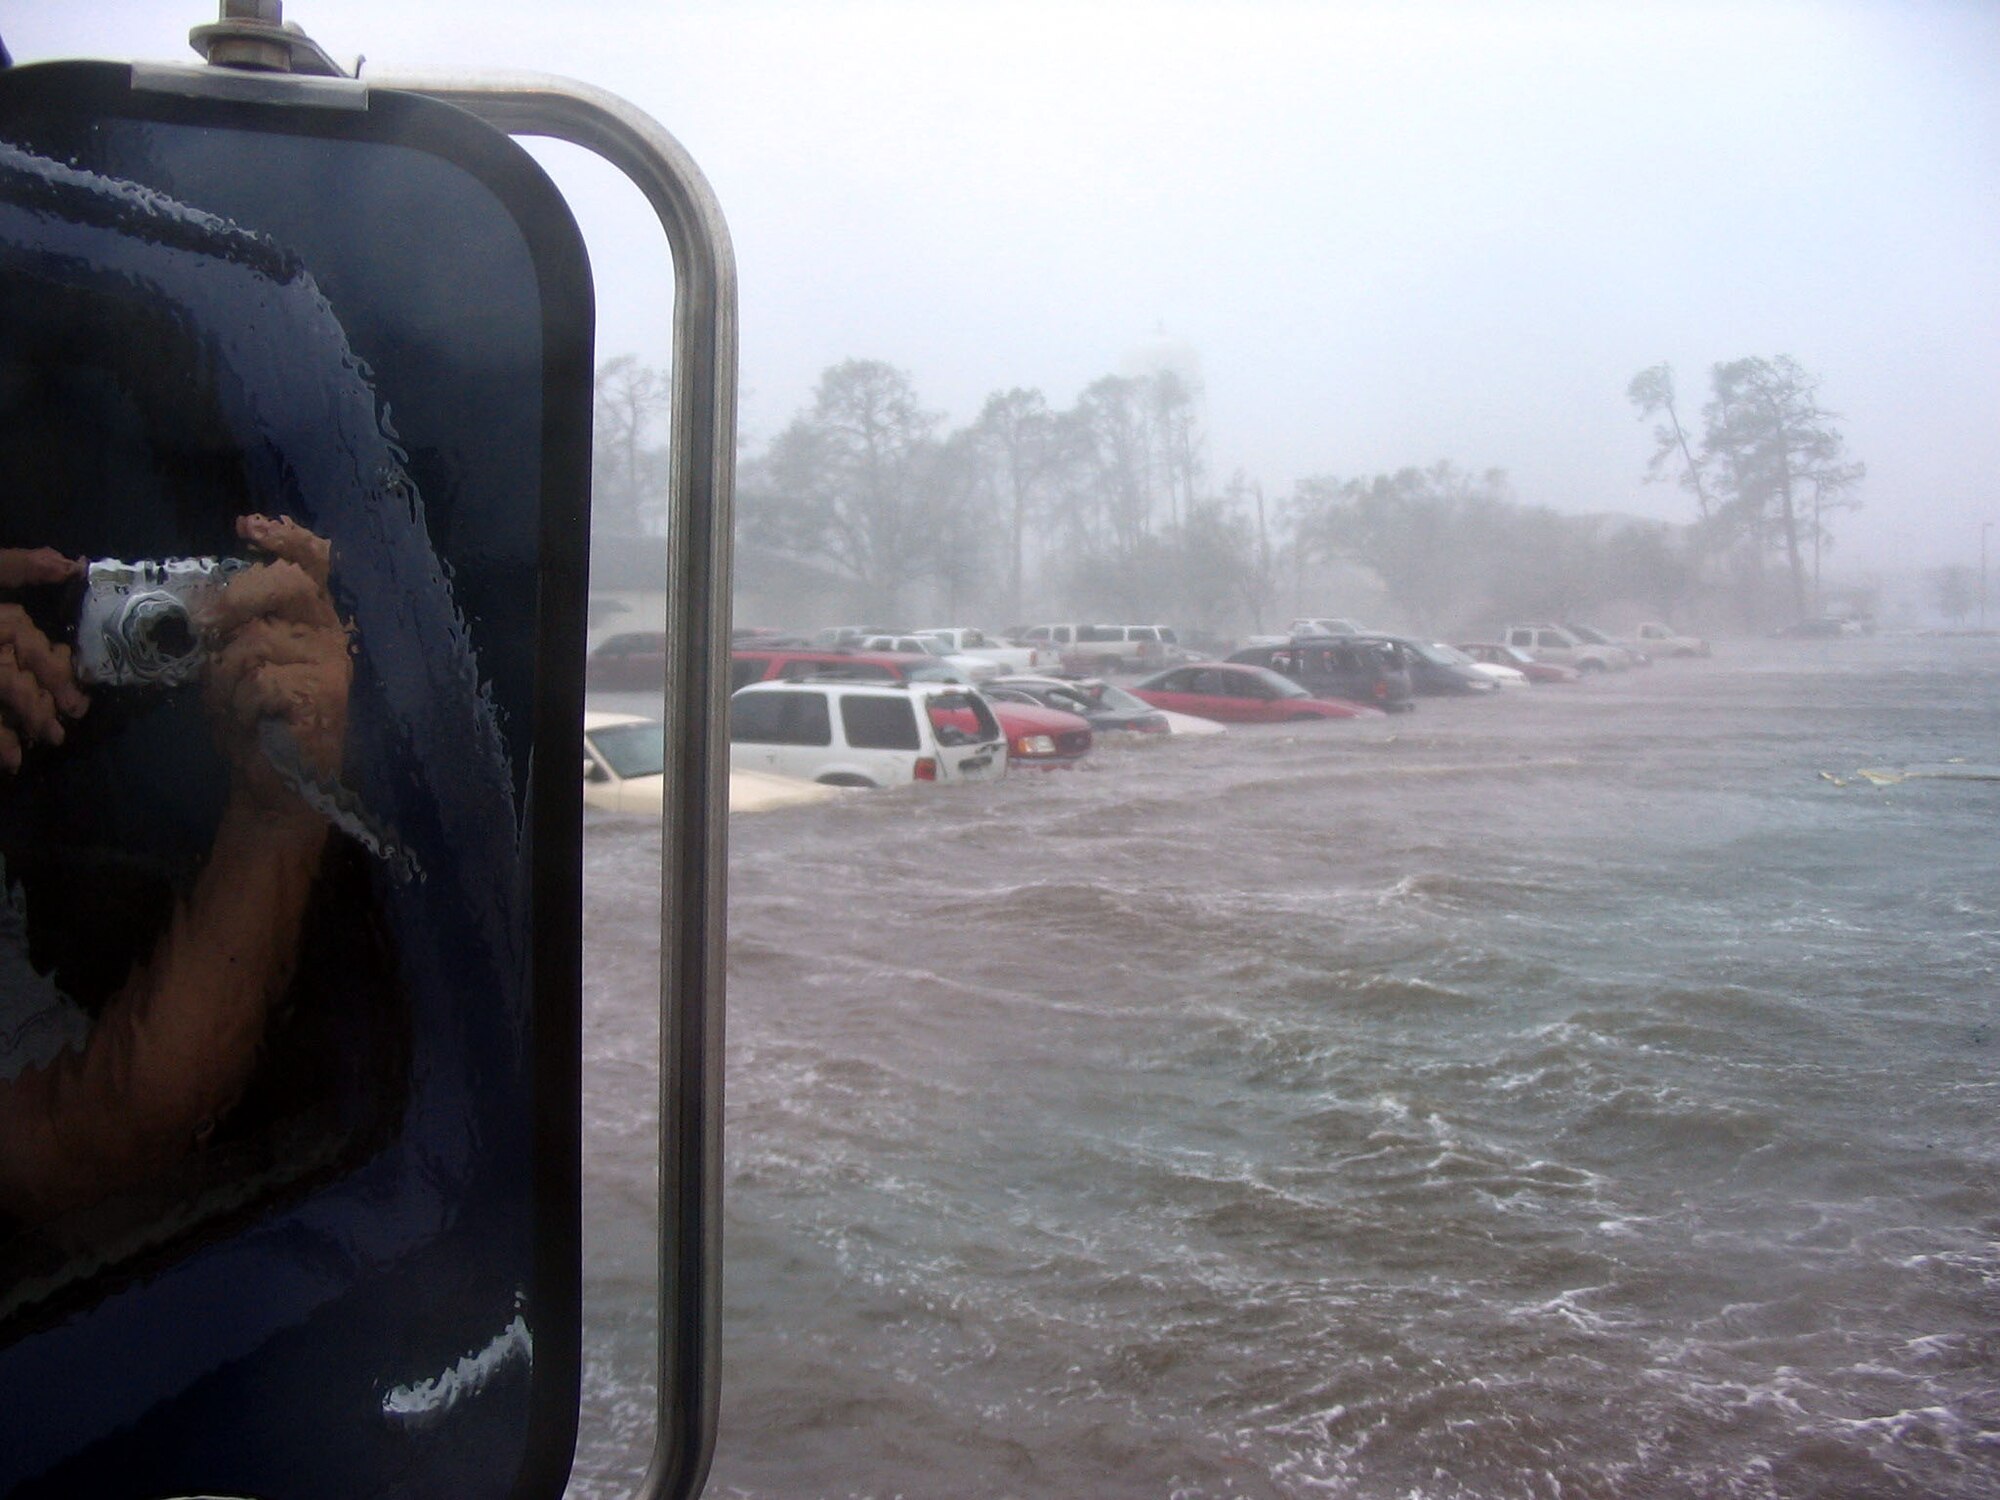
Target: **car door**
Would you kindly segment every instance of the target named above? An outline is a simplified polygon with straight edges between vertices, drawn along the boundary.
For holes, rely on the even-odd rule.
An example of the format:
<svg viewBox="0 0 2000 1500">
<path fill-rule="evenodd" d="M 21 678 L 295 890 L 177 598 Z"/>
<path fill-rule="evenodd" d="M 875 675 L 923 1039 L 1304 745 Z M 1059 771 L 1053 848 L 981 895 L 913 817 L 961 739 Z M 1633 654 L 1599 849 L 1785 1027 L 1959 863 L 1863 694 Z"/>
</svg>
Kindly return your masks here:
<svg viewBox="0 0 2000 1500">
<path fill-rule="evenodd" d="M 1224 679 L 1220 686 L 1224 699 L 1231 707 L 1232 717 L 1243 722 L 1271 722 L 1291 718 L 1294 713 L 1288 703 L 1278 697 L 1269 684 L 1248 673 L 1218 674 Z"/>
<path fill-rule="evenodd" d="M 1197 669 L 1187 668 L 1169 673 L 1150 686 L 1137 691 L 1143 700 L 1163 709 L 1201 716 L 1214 717 L 1205 701 L 1197 701 L 1192 691 Z"/>
<path fill-rule="evenodd" d="M 831 723 L 825 693 L 809 687 L 794 691 L 746 692 L 731 700 L 731 765 L 766 771 L 815 780 L 831 755 Z"/>
<path fill-rule="evenodd" d="M 1006 738 L 989 704 L 980 693 L 959 689 L 942 689 L 924 694 L 924 709 L 935 741 L 941 780 L 995 780 L 1005 775 L 1007 756 Z"/>
</svg>

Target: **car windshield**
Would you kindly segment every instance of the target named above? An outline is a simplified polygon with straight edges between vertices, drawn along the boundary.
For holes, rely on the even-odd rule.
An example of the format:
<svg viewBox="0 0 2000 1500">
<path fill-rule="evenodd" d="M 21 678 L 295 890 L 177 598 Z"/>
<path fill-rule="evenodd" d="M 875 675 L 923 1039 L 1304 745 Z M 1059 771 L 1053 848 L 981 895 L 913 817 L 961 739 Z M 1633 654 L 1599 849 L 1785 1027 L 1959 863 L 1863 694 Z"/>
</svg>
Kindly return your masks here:
<svg viewBox="0 0 2000 1500">
<path fill-rule="evenodd" d="M 1091 689 L 1091 695 L 1099 709 L 1125 713 L 1145 713 L 1155 711 L 1152 705 L 1147 703 L 1122 687 L 1106 683 Z"/>
<path fill-rule="evenodd" d="M 1424 643 L 1412 642 L 1411 647 L 1419 656 L 1435 665 L 1450 666 L 1460 664 L 1454 659 L 1458 653 L 1445 654 L 1448 649 Z"/>
<path fill-rule="evenodd" d="M 1612 644 L 1610 639 L 1601 631 L 1589 626 L 1572 624 L 1566 627 L 1573 636 L 1586 643 L 1602 645 Z"/>
<path fill-rule="evenodd" d="M 1466 653 L 1454 647 L 1441 643 L 1435 643 L 1429 648 L 1434 661 L 1440 659 L 1451 664 L 1468 666 L 1475 665 L 1474 659 Z"/>
<path fill-rule="evenodd" d="M 587 736 L 597 752 L 620 779 L 662 774 L 664 759 L 664 740 L 663 725 L 659 720 L 612 725 L 592 730 Z"/>
</svg>

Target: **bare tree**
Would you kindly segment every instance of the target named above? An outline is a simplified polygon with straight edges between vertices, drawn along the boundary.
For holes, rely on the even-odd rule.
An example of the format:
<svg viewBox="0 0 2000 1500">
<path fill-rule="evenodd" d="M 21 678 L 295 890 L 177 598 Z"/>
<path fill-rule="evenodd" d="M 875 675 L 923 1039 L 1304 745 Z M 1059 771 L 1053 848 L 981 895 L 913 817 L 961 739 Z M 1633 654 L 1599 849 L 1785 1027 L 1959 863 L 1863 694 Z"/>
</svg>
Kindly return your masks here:
<svg viewBox="0 0 2000 1500">
<path fill-rule="evenodd" d="M 641 363 L 635 354 L 623 354 L 605 362 L 595 373 L 592 494 L 595 525 L 614 534 L 637 535 L 657 524 L 663 512 L 669 453 L 664 439 L 671 413 L 671 380 L 665 373 Z"/>
<path fill-rule="evenodd" d="M 931 565 L 928 483 L 939 415 L 923 409 L 906 374 L 881 361 L 853 359 L 827 369 L 820 378 L 811 411 L 796 418 L 772 443 L 764 468 L 766 485 L 782 496 L 792 544 L 809 546 L 859 586 L 869 605 L 894 618 L 904 606 L 910 584 Z"/>
<path fill-rule="evenodd" d="M 1065 459 L 1069 429 L 1057 419 L 1040 391 L 1016 388 L 989 396 L 973 429 L 982 468 L 1006 527 L 1008 571 L 1005 608 L 1010 619 L 1018 618 L 1023 607 L 1025 543 L 1030 525 L 1040 519 L 1056 491 Z"/>
</svg>

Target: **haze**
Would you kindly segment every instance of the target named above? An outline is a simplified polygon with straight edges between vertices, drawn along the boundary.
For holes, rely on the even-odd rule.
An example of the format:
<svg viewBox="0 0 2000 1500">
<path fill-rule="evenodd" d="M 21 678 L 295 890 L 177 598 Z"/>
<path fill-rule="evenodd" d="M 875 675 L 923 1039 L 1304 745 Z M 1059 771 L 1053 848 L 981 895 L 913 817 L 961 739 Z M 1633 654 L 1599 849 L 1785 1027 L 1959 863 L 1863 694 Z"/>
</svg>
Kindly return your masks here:
<svg viewBox="0 0 2000 1500">
<path fill-rule="evenodd" d="M 1635 371 L 1668 360 L 1696 411 L 1715 361 L 1787 353 L 1815 375 L 1867 477 L 1861 511 L 1838 522 L 1827 572 L 1976 564 L 2000 466 L 2000 12 L 1983 5 L 1172 5 L 434 4 L 295 0 L 286 12 L 337 57 L 376 69 L 497 68 L 567 73 L 622 93 L 665 123 L 704 165 L 731 220 L 742 280 L 743 431 L 753 445 L 784 426 L 827 365 L 855 356 L 905 369 L 926 401 L 965 423 L 993 389 L 1039 387 L 1054 405 L 1163 340 L 1195 351 L 1205 385 L 1206 465 L 1215 480 L 1241 470 L 1276 495 L 1307 474 L 1361 475 L 1440 460 L 1508 471 L 1520 499 L 1561 509 L 1690 518 L 1685 494 L 1641 481 L 1651 439 L 1624 396 Z M 538 147 L 578 206 L 600 279 L 599 352 L 666 362 L 661 241 L 631 192 L 579 152 Z M 0 28 L 17 61 L 82 55 L 192 60 L 184 37 L 213 7 L 155 1 L 13 12 Z"/>
</svg>

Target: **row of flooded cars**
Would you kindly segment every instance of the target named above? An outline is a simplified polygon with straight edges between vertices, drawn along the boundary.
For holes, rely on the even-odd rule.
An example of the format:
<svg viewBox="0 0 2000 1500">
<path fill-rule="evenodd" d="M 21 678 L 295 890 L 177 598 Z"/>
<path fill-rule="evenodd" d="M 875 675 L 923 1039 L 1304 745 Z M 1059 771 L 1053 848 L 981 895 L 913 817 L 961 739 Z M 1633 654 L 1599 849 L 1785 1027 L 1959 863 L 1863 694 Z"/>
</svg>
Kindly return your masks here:
<svg viewBox="0 0 2000 1500">
<path fill-rule="evenodd" d="M 847 789 L 914 783 L 993 780 L 1013 769 L 1071 766 L 1091 753 L 1099 735 L 1219 734 L 1226 725 L 1360 718 L 1411 710 L 1422 695 L 1490 693 L 1535 682 L 1574 681 L 1594 668 L 1543 661 L 1534 652 L 1502 642 L 1470 642 L 1463 648 L 1362 631 L 1340 634 L 1309 631 L 1255 641 L 1222 660 L 1186 659 L 1146 674 L 1128 686 L 1059 668 L 1028 670 L 998 642 L 988 656 L 966 656 L 984 637 L 961 630 L 947 643 L 961 650 L 911 649 L 916 638 L 885 632 L 846 646 L 749 632 L 733 647 L 731 669 L 731 808 L 739 811 L 834 796 Z M 659 722 L 632 715 L 591 714 L 585 722 L 585 801 L 604 810 L 658 814 L 663 746 Z"/>
</svg>

